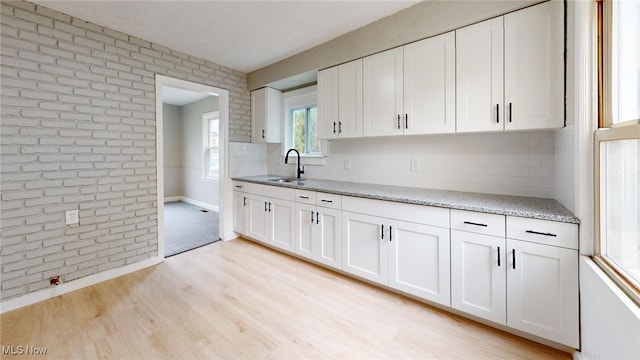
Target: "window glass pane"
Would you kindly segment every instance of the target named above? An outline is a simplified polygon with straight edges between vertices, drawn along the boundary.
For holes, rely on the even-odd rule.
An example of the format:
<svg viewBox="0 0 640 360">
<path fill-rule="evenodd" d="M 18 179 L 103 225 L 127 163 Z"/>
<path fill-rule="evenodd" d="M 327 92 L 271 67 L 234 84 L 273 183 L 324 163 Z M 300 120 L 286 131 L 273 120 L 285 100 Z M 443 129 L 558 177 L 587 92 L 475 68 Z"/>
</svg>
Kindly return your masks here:
<svg viewBox="0 0 640 360">
<path fill-rule="evenodd" d="M 219 147 L 219 120 L 217 119 L 210 119 L 209 122 L 209 126 L 208 147 Z"/>
<path fill-rule="evenodd" d="M 309 146 L 308 153 L 320 153 L 321 151 L 320 146 L 320 142 L 318 138 L 318 120 L 317 107 L 313 107 L 309 109 L 309 120 L 308 124 L 309 128 Z"/>
<path fill-rule="evenodd" d="M 603 255 L 623 269 L 633 279 L 640 285 L 640 165 L 640 140 L 636 139 L 626 140 L 604 141 L 600 143 L 601 162 L 600 167 L 601 175 L 601 221 L 601 250 Z"/>
<path fill-rule="evenodd" d="M 219 169 L 219 148 L 210 148 L 208 151 L 208 157 L 207 162 L 208 166 L 207 177 L 212 177 L 216 178 L 218 177 Z"/>
<path fill-rule="evenodd" d="M 293 147 L 298 150 L 301 154 L 305 153 L 306 145 L 306 109 L 298 109 L 292 110 L 293 128 Z"/>
<path fill-rule="evenodd" d="M 636 0 L 613 1 L 612 57 L 612 80 L 613 124 L 631 120 L 640 119 L 640 1 Z"/>
</svg>

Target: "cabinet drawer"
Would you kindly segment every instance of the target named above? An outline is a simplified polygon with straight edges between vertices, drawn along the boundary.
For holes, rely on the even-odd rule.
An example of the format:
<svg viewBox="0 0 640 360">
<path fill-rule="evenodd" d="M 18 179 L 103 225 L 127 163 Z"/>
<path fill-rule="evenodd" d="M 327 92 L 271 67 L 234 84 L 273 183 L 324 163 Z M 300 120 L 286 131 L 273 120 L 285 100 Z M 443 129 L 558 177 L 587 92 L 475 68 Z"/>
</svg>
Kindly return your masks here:
<svg viewBox="0 0 640 360">
<path fill-rule="evenodd" d="M 505 237 L 505 215 L 490 214 L 471 211 L 455 210 L 451 210 L 451 228 L 464 231 L 501 237 Z"/>
<path fill-rule="evenodd" d="M 247 183 L 245 188 L 246 188 L 248 193 L 269 197 L 289 201 L 295 201 L 295 189 L 291 189 L 282 187 L 257 184 L 251 183 Z"/>
<path fill-rule="evenodd" d="M 317 193 L 317 197 L 316 204 L 319 206 L 329 208 L 337 209 L 341 209 L 342 197 L 339 195 L 324 193 Z"/>
<path fill-rule="evenodd" d="M 408 204 L 389 201 L 342 196 L 342 210 L 347 211 L 410 222 L 441 227 L 449 228 L 449 209 L 436 207 Z"/>
<path fill-rule="evenodd" d="M 302 203 L 315 205 L 316 203 L 316 192 L 312 191 L 302 190 L 296 190 L 295 197 L 295 201 L 298 203 Z"/>
<path fill-rule="evenodd" d="M 578 250 L 578 225 L 574 224 L 535 219 L 507 216 L 507 238 L 522 240 L 537 243 L 562 247 Z"/>
<path fill-rule="evenodd" d="M 247 190 L 247 183 L 239 181 L 232 181 L 233 189 L 235 191 L 246 192 Z"/>
</svg>

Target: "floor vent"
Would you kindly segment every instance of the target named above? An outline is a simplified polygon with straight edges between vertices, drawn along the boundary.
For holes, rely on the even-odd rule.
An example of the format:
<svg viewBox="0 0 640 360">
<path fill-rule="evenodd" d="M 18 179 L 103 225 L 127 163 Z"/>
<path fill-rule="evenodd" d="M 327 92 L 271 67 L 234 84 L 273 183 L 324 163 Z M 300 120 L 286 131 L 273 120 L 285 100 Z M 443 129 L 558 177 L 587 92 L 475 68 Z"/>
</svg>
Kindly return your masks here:
<svg viewBox="0 0 640 360">
<path fill-rule="evenodd" d="M 200 212 L 205 213 L 207 213 L 209 211 L 205 209 L 201 209 Z"/>
</svg>

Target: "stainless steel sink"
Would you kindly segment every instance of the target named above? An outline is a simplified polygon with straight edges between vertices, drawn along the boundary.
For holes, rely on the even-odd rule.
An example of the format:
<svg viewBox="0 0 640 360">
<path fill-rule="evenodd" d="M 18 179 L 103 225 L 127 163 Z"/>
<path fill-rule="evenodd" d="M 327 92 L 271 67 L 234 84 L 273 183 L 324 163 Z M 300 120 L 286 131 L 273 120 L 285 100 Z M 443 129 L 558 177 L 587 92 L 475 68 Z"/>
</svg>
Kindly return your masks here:
<svg viewBox="0 0 640 360">
<path fill-rule="evenodd" d="M 302 179 L 292 178 L 276 178 L 274 179 L 269 179 L 269 181 L 273 182 L 284 183 L 303 182 L 303 180 Z"/>
</svg>

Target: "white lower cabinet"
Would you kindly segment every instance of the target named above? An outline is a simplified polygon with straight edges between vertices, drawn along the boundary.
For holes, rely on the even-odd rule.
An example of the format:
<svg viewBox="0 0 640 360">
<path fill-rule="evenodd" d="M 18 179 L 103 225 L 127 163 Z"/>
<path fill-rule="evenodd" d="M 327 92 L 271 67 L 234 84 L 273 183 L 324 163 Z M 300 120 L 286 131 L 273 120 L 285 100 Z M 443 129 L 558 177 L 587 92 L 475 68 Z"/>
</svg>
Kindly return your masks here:
<svg viewBox="0 0 640 360">
<path fill-rule="evenodd" d="M 450 305 L 450 259 L 449 229 L 400 221 L 395 221 L 390 224 L 391 229 L 389 240 L 389 286 L 425 299 L 445 305 Z"/>
<path fill-rule="evenodd" d="M 252 194 L 248 194 L 246 202 L 248 207 L 247 216 L 246 235 L 255 240 L 275 246 L 288 251 L 293 251 L 294 247 L 294 218 L 295 202 L 283 200 Z"/>
<path fill-rule="evenodd" d="M 388 278 L 388 247 L 385 242 L 384 236 L 386 219 L 374 216 L 356 213 L 343 212 L 342 217 L 343 270 L 369 280 L 386 285 Z"/>
<path fill-rule="evenodd" d="M 233 228 L 235 232 L 242 234 L 246 234 L 246 228 L 247 222 L 246 222 L 248 207 L 248 196 L 245 192 L 237 191 L 233 191 Z"/>
<path fill-rule="evenodd" d="M 234 230 L 251 238 L 344 271 L 354 275 L 436 303 L 446 305 L 472 315 L 568 346 L 579 348 L 578 275 L 578 225 L 540 220 L 351 197 L 251 184 L 237 183 L 234 190 Z"/>
<path fill-rule="evenodd" d="M 445 305 L 450 305 L 449 246 L 449 233 L 448 229 L 357 213 L 343 212 L 343 270 L 366 279 Z"/>
<path fill-rule="evenodd" d="M 341 211 L 339 210 L 298 203 L 296 206 L 296 246 L 295 250 L 298 254 L 336 268 L 341 268 L 342 259 L 341 254 Z"/>
<path fill-rule="evenodd" d="M 492 217 L 505 226 L 505 216 L 497 215 L 477 214 L 483 218 L 478 220 L 474 213 L 454 210 L 451 219 L 451 285 L 452 307 L 476 316 L 553 341 L 576 348 L 579 348 L 578 276 L 577 225 L 511 217 L 506 217 L 506 235 L 499 236 L 486 234 L 496 222 L 485 221 Z M 469 225 L 478 227 L 478 232 L 470 232 Z M 455 229 L 465 227 L 465 231 Z M 511 237 L 525 238 L 520 240 Z"/>
<path fill-rule="evenodd" d="M 506 324 L 506 312 L 505 239 L 498 237 L 481 234 L 452 230 L 451 235 L 451 303 L 452 307 L 470 314 L 502 324 Z"/>
</svg>

